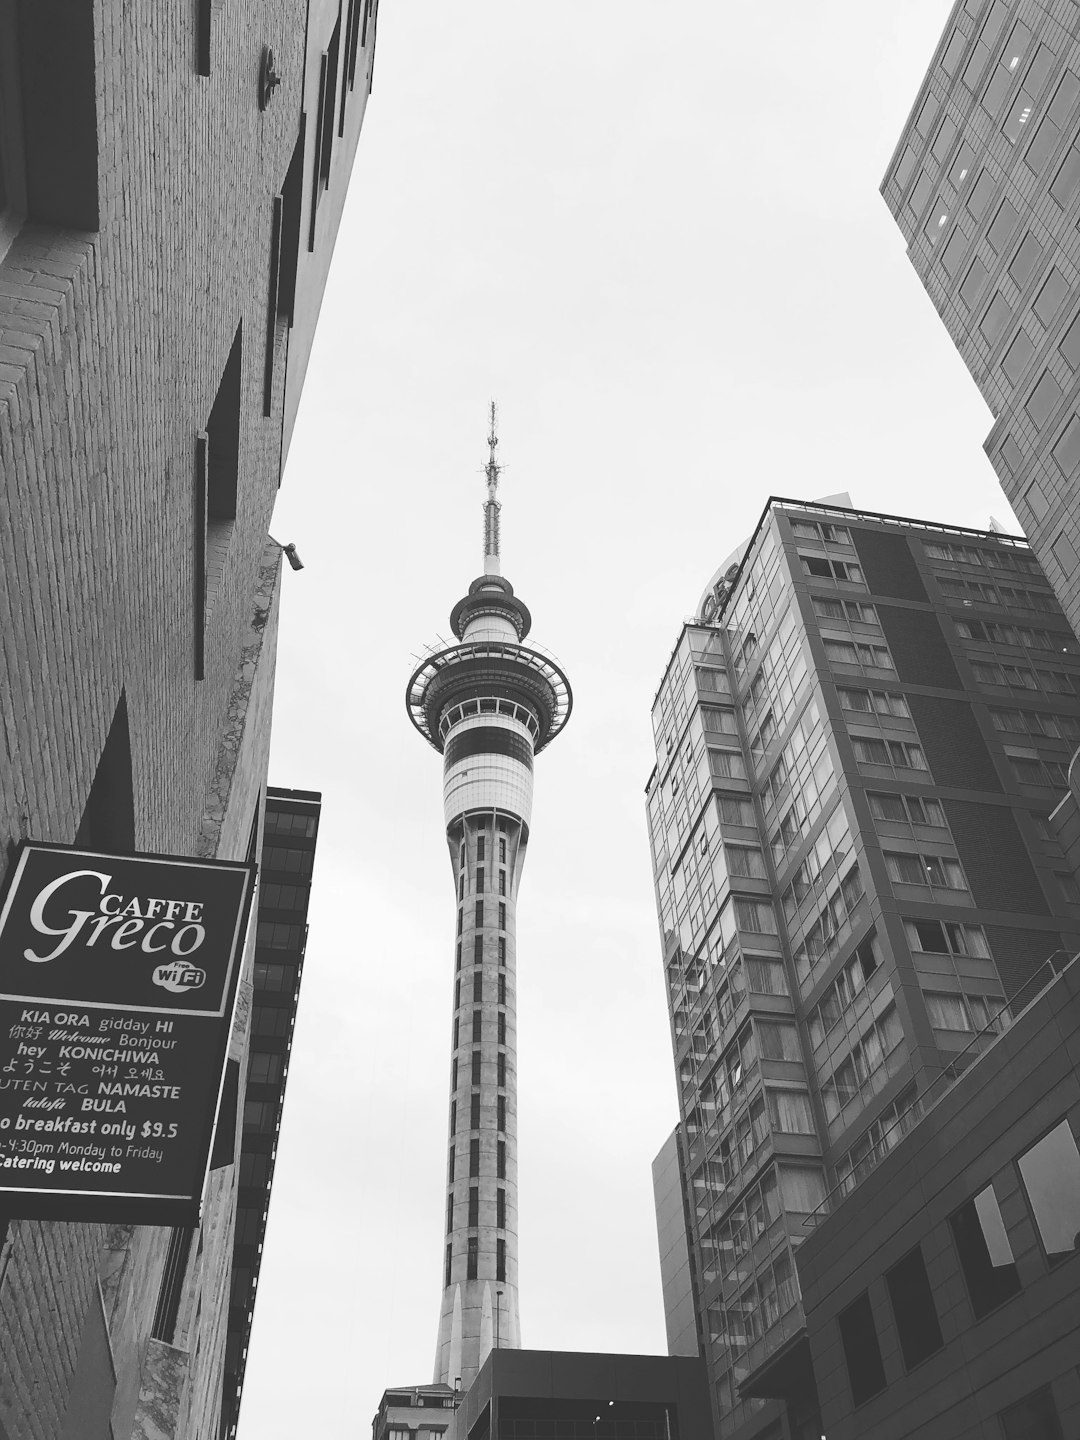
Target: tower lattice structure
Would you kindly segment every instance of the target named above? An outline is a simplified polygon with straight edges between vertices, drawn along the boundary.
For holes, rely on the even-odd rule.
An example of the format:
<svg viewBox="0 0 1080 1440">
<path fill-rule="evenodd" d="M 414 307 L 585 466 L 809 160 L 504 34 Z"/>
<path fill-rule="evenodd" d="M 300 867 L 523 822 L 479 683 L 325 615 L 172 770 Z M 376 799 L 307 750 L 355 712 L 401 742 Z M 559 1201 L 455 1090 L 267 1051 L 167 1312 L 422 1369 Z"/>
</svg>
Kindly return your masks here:
<svg viewBox="0 0 1080 1440">
<path fill-rule="evenodd" d="M 555 661 L 522 643 L 532 627 L 530 613 L 501 573 L 495 411 L 492 405 L 484 523 L 484 570 L 454 607 L 449 620 L 458 643 L 430 654 L 410 677 L 406 698 L 410 719 L 426 740 L 443 755 L 446 833 L 457 896 L 444 1278 L 434 1381 L 468 1387 L 492 1347 L 519 1348 L 517 1184 L 516 907 L 531 818 L 534 756 L 564 728 L 573 702 L 567 678 Z"/>
</svg>

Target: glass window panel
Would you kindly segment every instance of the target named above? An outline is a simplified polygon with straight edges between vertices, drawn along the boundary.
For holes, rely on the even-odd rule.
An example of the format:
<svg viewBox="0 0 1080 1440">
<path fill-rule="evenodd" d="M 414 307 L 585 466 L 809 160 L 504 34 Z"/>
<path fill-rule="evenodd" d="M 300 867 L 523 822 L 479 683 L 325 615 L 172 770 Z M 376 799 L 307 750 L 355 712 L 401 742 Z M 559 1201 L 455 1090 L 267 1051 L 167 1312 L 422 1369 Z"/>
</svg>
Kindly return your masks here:
<svg viewBox="0 0 1080 1440">
<path fill-rule="evenodd" d="M 1019 222 L 1019 214 L 1009 201 L 1005 200 L 1001 204 L 995 217 L 987 232 L 987 239 L 991 246 L 999 255 L 1004 252 Z"/>
<path fill-rule="evenodd" d="M 985 214 L 991 202 L 995 189 L 995 182 L 988 172 L 982 171 L 967 200 L 967 208 L 970 214 L 976 219 L 981 219 Z M 928 177 L 922 177 L 927 179 L 927 188 L 924 196 L 923 203 L 928 199 L 931 186 Z"/>
<path fill-rule="evenodd" d="M 909 1370 L 942 1347 L 943 1341 L 933 1296 L 920 1248 L 916 1247 L 885 1275 L 905 1365 Z"/>
<path fill-rule="evenodd" d="M 950 1218 L 950 1225 L 975 1317 L 980 1318 L 1020 1291 L 1020 1280 L 993 1187 L 988 1186 Z"/>
<path fill-rule="evenodd" d="M 1040 290 L 1033 304 L 1033 311 L 1044 326 L 1049 325 L 1069 292 L 1068 282 L 1055 267 L 1050 273 Z"/>
<path fill-rule="evenodd" d="M 1059 384 L 1049 371 L 1045 371 L 1031 393 L 1025 407 L 1028 414 L 1036 425 L 1041 428 L 1046 424 L 1060 400 L 1062 392 Z"/>
<path fill-rule="evenodd" d="M 950 169 L 948 177 L 953 186 L 958 188 L 970 174 L 975 152 L 967 142 L 961 144 Z"/>
<path fill-rule="evenodd" d="M 1059 347 L 1059 351 L 1072 370 L 1080 369 L 1080 315 L 1078 315 L 1064 335 Z"/>
<path fill-rule="evenodd" d="M 929 176 L 925 172 L 919 176 L 911 192 L 908 201 L 908 209 L 916 215 L 920 214 L 928 202 L 933 188 L 932 182 Z"/>
<path fill-rule="evenodd" d="M 974 259 L 959 290 L 960 297 L 966 308 L 973 309 L 981 294 L 988 275 L 987 268 L 980 259 Z"/>
<path fill-rule="evenodd" d="M 808 1167 L 783 1165 L 779 1167 L 780 1191 L 784 1210 L 790 1213 L 810 1213 L 824 1201 L 825 1195 L 824 1175 L 819 1171 Z"/>
<path fill-rule="evenodd" d="M 957 995 L 927 993 L 925 997 L 929 1018 L 933 1028 L 949 1031 L 970 1031 L 972 1027 L 962 996 Z"/>
<path fill-rule="evenodd" d="M 839 1314 L 838 1322 L 853 1403 L 858 1406 L 882 1391 L 887 1385 L 873 1313 L 868 1294 L 864 1292 L 858 1299 Z"/>
<path fill-rule="evenodd" d="M 1044 1386 L 998 1413 L 1005 1440 L 1063 1440 L 1063 1432 L 1050 1387 Z"/>
<path fill-rule="evenodd" d="M 1042 256 L 1042 246 L 1034 236 L 1029 233 L 1019 247 L 1009 267 L 1009 274 L 1018 285 L 1023 286 L 1034 272 Z"/>
<path fill-rule="evenodd" d="M 1067 153 L 1049 189 L 1050 194 L 1062 208 L 1066 208 L 1075 194 L 1080 181 L 1080 148 L 1075 143 Z"/>
<path fill-rule="evenodd" d="M 1062 1260 L 1080 1246 L 1080 1154 L 1067 1120 L 1062 1120 L 1057 1126 L 1019 1158 L 1018 1165 L 1046 1253 L 1051 1263 Z"/>
<path fill-rule="evenodd" d="M 1011 384 L 1016 385 L 1023 377 L 1036 348 L 1029 336 L 1022 330 L 1018 332 L 1002 360 L 1001 367 Z"/>
<path fill-rule="evenodd" d="M 1012 311 L 1009 303 L 1001 293 L 997 292 L 980 322 L 979 329 L 988 344 L 992 344 L 1000 337 L 1012 318 Z"/>
</svg>

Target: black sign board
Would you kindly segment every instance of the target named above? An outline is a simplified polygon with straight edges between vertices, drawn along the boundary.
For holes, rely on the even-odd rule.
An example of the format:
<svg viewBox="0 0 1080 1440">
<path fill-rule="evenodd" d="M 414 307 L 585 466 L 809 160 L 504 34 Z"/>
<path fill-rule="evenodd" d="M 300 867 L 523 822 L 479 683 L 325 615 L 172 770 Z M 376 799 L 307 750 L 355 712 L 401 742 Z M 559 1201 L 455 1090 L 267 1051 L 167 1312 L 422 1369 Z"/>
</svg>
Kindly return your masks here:
<svg viewBox="0 0 1080 1440">
<path fill-rule="evenodd" d="M 153 855 L 108 855 L 26 841 L 18 854 L 0 913 L 0 1215 L 147 1224 L 197 1224 L 215 1128 L 255 873 L 254 865 Z"/>
</svg>

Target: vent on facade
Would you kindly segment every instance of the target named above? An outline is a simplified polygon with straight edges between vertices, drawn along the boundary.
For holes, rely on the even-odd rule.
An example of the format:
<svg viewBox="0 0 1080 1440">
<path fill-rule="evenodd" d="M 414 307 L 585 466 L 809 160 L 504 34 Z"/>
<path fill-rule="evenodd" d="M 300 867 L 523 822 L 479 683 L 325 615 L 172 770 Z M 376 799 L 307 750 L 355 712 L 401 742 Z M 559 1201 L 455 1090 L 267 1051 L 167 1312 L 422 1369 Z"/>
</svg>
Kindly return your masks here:
<svg viewBox="0 0 1080 1440">
<path fill-rule="evenodd" d="M 185 1278 L 195 1227 L 176 1227 L 171 1232 L 151 1334 L 152 1338 L 173 1345 L 178 1321 Z"/>
<path fill-rule="evenodd" d="M 134 851 L 135 845 L 134 802 L 129 728 L 125 694 L 121 692 L 74 842 L 80 848 L 108 851 Z"/>
</svg>

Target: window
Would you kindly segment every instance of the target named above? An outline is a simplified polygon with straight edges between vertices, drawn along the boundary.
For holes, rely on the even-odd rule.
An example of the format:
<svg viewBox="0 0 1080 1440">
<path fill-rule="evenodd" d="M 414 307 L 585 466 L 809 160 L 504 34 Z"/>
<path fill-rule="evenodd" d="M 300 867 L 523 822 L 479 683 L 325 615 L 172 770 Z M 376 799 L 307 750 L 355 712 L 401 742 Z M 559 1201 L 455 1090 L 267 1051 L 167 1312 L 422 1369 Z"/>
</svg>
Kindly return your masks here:
<svg viewBox="0 0 1080 1440">
<path fill-rule="evenodd" d="M 295 988 L 297 969 L 293 966 L 256 961 L 254 965 L 253 978 L 256 991 L 261 990 L 278 993 L 292 993 Z"/>
<path fill-rule="evenodd" d="M 450 1131 L 452 1135 L 456 1133 L 457 1125 L 457 1101 L 452 1099 L 450 1109 Z"/>
<path fill-rule="evenodd" d="M 982 261 L 976 258 L 972 263 L 960 287 L 959 294 L 961 300 L 967 309 L 972 310 L 978 301 L 989 273 Z"/>
<path fill-rule="evenodd" d="M 755 1026 L 762 1059 L 773 1060 L 801 1060 L 801 1055 L 796 1028 L 792 1025 L 778 1022 L 757 1021 Z"/>
<path fill-rule="evenodd" d="M 1029 336 L 1022 329 L 1017 334 L 1003 357 L 1001 364 L 1002 370 L 1011 384 L 1017 385 L 1025 373 L 1036 348 Z"/>
<path fill-rule="evenodd" d="M 981 926 L 959 924 L 934 920 L 919 920 L 905 919 L 903 923 L 907 940 L 912 949 L 923 952 L 989 958 L 990 952 Z"/>
<path fill-rule="evenodd" d="M 444 1288 L 449 1287 L 451 1283 L 452 1249 L 452 1244 L 448 1243 L 446 1247 L 444 1274 Z"/>
<path fill-rule="evenodd" d="M 497 1178 L 506 1179 L 506 1150 L 505 1141 L 499 1140 L 497 1143 Z"/>
<path fill-rule="evenodd" d="M 474 1049 L 471 1055 L 471 1084 L 477 1086 L 481 1084 L 481 1051 L 478 1049 Z"/>
<path fill-rule="evenodd" d="M 1005 252 L 1019 222 L 1019 213 L 1006 199 L 1001 204 L 996 215 L 987 232 L 986 239 L 999 256 Z"/>
<path fill-rule="evenodd" d="M 745 763 L 741 754 L 737 752 L 708 748 L 710 771 L 713 777 L 718 779 L 735 778 L 742 780 L 746 778 Z"/>
<path fill-rule="evenodd" d="M 1029 396 L 1025 406 L 1027 413 L 1038 428 L 1042 428 L 1051 416 L 1061 398 L 1061 388 L 1049 371 L 1045 371 Z"/>
<path fill-rule="evenodd" d="M 885 1389 L 886 1379 L 872 1310 L 868 1295 L 865 1291 L 856 1301 L 839 1314 L 838 1321 L 853 1404 L 859 1406 Z"/>
<path fill-rule="evenodd" d="M 501 973 L 498 977 L 498 1005 L 506 1005 L 506 975 Z"/>
<path fill-rule="evenodd" d="M 478 832 L 476 842 L 476 859 L 478 863 L 483 863 L 486 857 L 486 835 Z M 477 887 L 482 889 L 482 886 Z"/>
<path fill-rule="evenodd" d="M 950 1217 L 950 1226 L 975 1317 L 979 1319 L 1021 1290 L 1020 1280 L 992 1184 L 986 1187 Z"/>
<path fill-rule="evenodd" d="M 506 1224 L 506 1191 L 501 1186 L 497 1190 L 497 1228 L 505 1228 Z"/>
<path fill-rule="evenodd" d="M 1061 1262 L 1080 1246 L 1080 1156 L 1068 1120 L 1062 1120 L 1058 1125 L 1020 1157 L 1017 1163 L 1048 1261 L 1051 1265 Z"/>
<path fill-rule="evenodd" d="M 473 975 L 473 1000 L 474 1004 L 481 1004 L 483 997 L 483 979 L 482 972 L 478 971 Z"/>
<path fill-rule="evenodd" d="M 980 175 L 972 189 L 967 201 L 967 208 L 970 214 L 977 220 L 981 219 L 989 207 L 995 188 L 995 182 L 985 169 Z"/>
<path fill-rule="evenodd" d="M 329 185 L 333 144 L 340 48 L 341 18 L 339 14 L 332 33 L 328 50 L 323 53 L 321 60 L 314 154 L 310 228 L 308 246 L 309 251 L 315 250 L 317 212 L 322 193 Z"/>
<path fill-rule="evenodd" d="M 936 1310 L 920 1247 L 916 1247 L 887 1272 L 885 1277 L 896 1324 L 905 1366 L 909 1370 L 943 1347 L 943 1340 Z"/>
<path fill-rule="evenodd" d="M 506 1052 L 500 1051 L 497 1057 L 497 1083 L 499 1087 L 505 1087 L 506 1083 Z"/>
<path fill-rule="evenodd" d="M 1064 209 L 1068 207 L 1080 182 L 1080 146 L 1074 143 L 1065 156 L 1049 189 L 1050 196 Z"/>
<path fill-rule="evenodd" d="M 797 1166 L 781 1165 L 778 1169 L 781 1200 L 784 1211 L 793 1214 L 810 1214 L 822 1204 L 826 1195 L 824 1177 L 821 1171 L 804 1165 Z"/>
<path fill-rule="evenodd" d="M 505 1012 L 501 1011 L 498 1014 L 498 1042 L 501 1046 L 506 1044 L 506 1017 Z"/>
<path fill-rule="evenodd" d="M 834 560 L 821 556 L 800 555 L 806 573 L 812 576 L 833 579 L 850 583 L 863 583 L 863 575 L 859 566 L 850 562 Z"/>
<path fill-rule="evenodd" d="M 967 887 L 959 862 L 949 857 L 884 851 L 884 857 L 889 878 L 897 883 L 925 885 L 966 891 Z"/>
<path fill-rule="evenodd" d="M 749 991 L 754 993 L 783 995 L 789 993 L 782 962 L 778 960 L 746 955 L 745 964 Z"/>
<path fill-rule="evenodd" d="M 469 1174 L 470 1178 L 475 1178 L 479 1176 L 480 1172 L 480 1143 L 478 1138 L 472 1138 L 469 1143 Z"/>
<path fill-rule="evenodd" d="M 204 653 L 206 629 L 223 582 L 226 556 L 235 526 L 239 465 L 242 358 L 242 321 L 237 327 L 206 428 L 196 440 L 195 533 L 195 679 L 204 679 Z"/>
<path fill-rule="evenodd" d="M 974 158 L 974 149 L 965 141 L 960 147 L 954 159 L 949 171 L 948 177 L 951 184 L 958 189 L 969 175 Z"/>
<path fill-rule="evenodd" d="M 987 309 L 979 326 L 981 334 L 989 345 L 994 345 L 1012 319 L 1012 309 L 1005 297 L 998 291 Z"/>
<path fill-rule="evenodd" d="M 905 696 L 891 692 L 871 691 L 838 687 L 838 695 L 842 708 L 858 713 L 905 718 L 910 718 L 910 712 Z"/>
<path fill-rule="evenodd" d="M 478 1278 L 478 1236 L 469 1236 L 467 1242 L 467 1279 L 474 1280 Z"/>
<path fill-rule="evenodd" d="M 284 1056 L 252 1050 L 249 1061 L 248 1082 L 258 1084 L 262 1083 L 275 1084 L 279 1082 L 283 1073 Z"/>
<path fill-rule="evenodd" d="M 1034 235 L 1029 233 L 1019 247 L 1009 267 L 1009 275 L 1020 288 L 1031 278 L 1042 257 L 1042 247 Z"/>
<path fill-rule="evenodd" d="M 852 743 L 856 759 L 861 763 L 902 768 L 926 770 L 926 763 L 920 746 L 910 743 L 852 735 Z"/>
<path fill-rule="evenodd" d="M 468 1211 L 468 1226 L 474 1228 L 478 1226 L 479 1222 L 479 1188 L 474 1186 L 469 1188 Z"/>
<path fill-rule="evenodd" d="M 998 1413 L 1005 1440 L 1063 1440 L 1063 1432 L 1050 1387 L 1044 1386 Z"/>
<path fill-rule="evenodd" d="M 771 1088 L 766 1090 L 770 1118 L 773 1129 L 785 1133 L 813 1135 L 816 1131 L 808 1093 L 800 1090 L 780 1090 Z"/>
<path fill-rule="evenodd" d="M 962 995 L 956 994 L 948 994 L 928 992 L 924 996 L 931 1025 L 935 1029 L 960 1032 L 970 1031 L 972 1027 Z"/>
<path fill-rule="evenodd" d="M 506 872 L 503 868 L 499 870 L 498 887 L 498 892 L 501 896 L 505 896 L 506 892 Z"/>
<path fill-rule="evenodd" d="M 505 1131 L 506 1127 L 506 1096 L 500 1093 L 497 1098 L 497 1127 L 499 1131 Z"/>
<path fill-rule="evenodd" d="M 503 967 L 506 963 L 506 941 L 505 936 L 498 936 L 498 964 Z"/>
<path fill-rule="evenodd" d="M 1069 292 L 1068 283 L 1060 272 L 1054 267 L 1039 291 L 1032 306 L 1033 312 L 1044 326 L 1049 326 Z"/>
<path fill-rule="evenodd" d="M 447 1197 L 446 1230 L 448 1234 L 453 1230 L 454 1226 L 453 1222 L 454 1218 L 454 1197 L 452 1191 Z"/>
<path fill-rule="evenodd" d="M 481 964 L 483 959 L 483 947 L 484 941 L 482 933 L 474 935 L 474 954 L 473 958 L 474 964 Z"/>
<path fill-rule="evenodd" d="M 478 1044 L 482 1039 L 482 1010 L 474 1010 L 472 1017 L 472 1040 L 474 1044 Z"/>
<path fill-rule="evenodd" d="M 505 837 L 500 837 L 498 842 L 499 848 L 499 862 L 501 865 L 505 865 L 507 856 L 506 841 Z"/>
<path fill-rule="evenodd" d="M 506 1243 L 504 1239 L 499 1238 L 496 1242 L 496 1280 L 505 1282 L 506 1278 Z"/>
<path fill-rule="evenodd" d="M 506 906 L 504 902 L 500 902 L 498 909 L 498 924 L 500 930 L 506 930 Z"/>
<path fill-rule="evenodd" d="M 476 870 L 476 892 L 483 892 L 485 888 L 485 870 L 483 866 L 478 866 Z"/>
<path fill-rule="evenodd" d="M 474 925 L 479 928 L 483 926 L 484 922 L 484 903 L 481 899 L 475 902 L 474 911 Z"/>
</svg>

